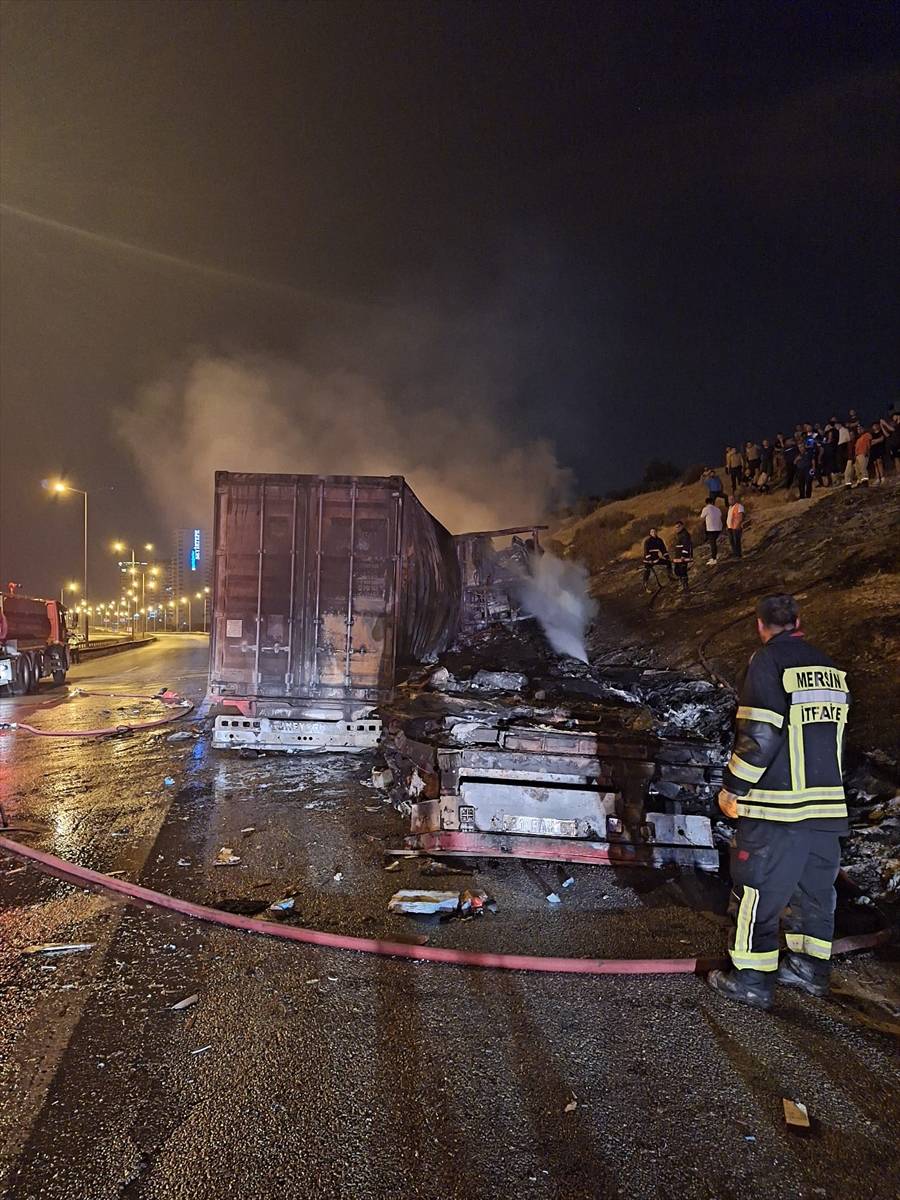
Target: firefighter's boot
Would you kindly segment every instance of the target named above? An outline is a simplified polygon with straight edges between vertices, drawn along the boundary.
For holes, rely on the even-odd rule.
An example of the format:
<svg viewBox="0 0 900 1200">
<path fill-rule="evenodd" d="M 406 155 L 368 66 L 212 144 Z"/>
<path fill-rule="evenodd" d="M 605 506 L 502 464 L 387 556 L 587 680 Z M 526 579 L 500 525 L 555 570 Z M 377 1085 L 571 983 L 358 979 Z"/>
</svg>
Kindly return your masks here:
<svg viewBox="0 0 900 1200">
<path fill-rule="evenodd" d="M 813 958 L 799 953 L 789 951 L 782 956 L 776 978 L 778 984 L 800 989 L 814 996 L 824 997 L 829 991 L 830 962 Z"/>
<path fill-rule="evenodd" d="M 709 985 L 720 994 L 731 1000 L 759 1009 L 767 1010 L 772 1007 L 775 978 L 775 972 L 765 972 L 748 969 L 734 969 L 728 973 L 717 970 L 710 973 L 707 978 Z"/>
</svg>

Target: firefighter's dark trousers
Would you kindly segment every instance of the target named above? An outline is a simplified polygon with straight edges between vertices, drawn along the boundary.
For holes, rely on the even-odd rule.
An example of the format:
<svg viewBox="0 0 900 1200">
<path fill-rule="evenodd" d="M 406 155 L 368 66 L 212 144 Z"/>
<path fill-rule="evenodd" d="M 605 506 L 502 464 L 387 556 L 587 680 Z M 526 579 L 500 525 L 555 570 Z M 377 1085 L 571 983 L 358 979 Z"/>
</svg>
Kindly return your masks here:
<svg viewBox="0 0 900 1200">
<path fill-rule="evenodd" d="M 840 863 L 840 846 L 838 833 L 808 828 L 806 822 L 787 823 L 740 818 L 731 855 L 733 898 L 738 908 L 730 951 L 734 968 L 773 971 L 778 969 L 779 925 L 783 912 L 787 948 L 821 961 L 823 970 L 830 959 L 836 897 L 835 883 Z"/>
</svg>

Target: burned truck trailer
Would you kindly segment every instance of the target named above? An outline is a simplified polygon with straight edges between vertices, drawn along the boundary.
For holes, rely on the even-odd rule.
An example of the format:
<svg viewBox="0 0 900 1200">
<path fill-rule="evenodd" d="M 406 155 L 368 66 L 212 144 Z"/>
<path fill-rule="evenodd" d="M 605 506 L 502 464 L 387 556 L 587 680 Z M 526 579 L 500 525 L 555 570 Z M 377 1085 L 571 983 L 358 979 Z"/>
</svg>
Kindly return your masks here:
<svg viewBox="0 0 900 1200">
<path fill-rule="evenodd" d="M 402 477 L 363 477 L 217 472 L 215 482 L 215 571 L 207 709 L 214 717 L 214 746 L 288 750 L 360 750 L 375 746 L 382 728 L 372 709 L 390 695 L 399 668 L 444 651 L 455 637 L 460 617 L 461 579 L 454 539 L 426 510 Z"/>
</svg>

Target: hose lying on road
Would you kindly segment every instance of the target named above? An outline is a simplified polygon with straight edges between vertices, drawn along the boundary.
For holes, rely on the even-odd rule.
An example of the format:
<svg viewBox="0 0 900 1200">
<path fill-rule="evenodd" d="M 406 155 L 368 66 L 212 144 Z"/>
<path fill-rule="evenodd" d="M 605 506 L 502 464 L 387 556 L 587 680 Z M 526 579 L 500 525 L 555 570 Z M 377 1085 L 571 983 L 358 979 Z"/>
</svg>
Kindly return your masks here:
<svg viewBox="0 0 900 1200">
<path fill-rule="evenodd" d="M 181 915 L 248 932 L 335 949 L 464 966 L 542 972 L 597 975 L 610 974 L 685 974 L 702 973 L 725 964 L 714 958 L 633 959 L 596 959 L 484 953 L 434 947 L 424 947 L 375 939 L 336 934 L 277 924 L 223 911 L 163 894 L 124 880 L 99 873 L 0 836 L 0 848 L 34 865 L 43 872 L 77 885 L 98 888 L 131 902 L 166 909 Z M 871 947 L 888 939 L 887 929 L 874 933 L 841 939 L 834 943 L 833 952 L 838 954 Z"/>
<path fill-rule="evenodd" d="M 44 729 L 22 722 L 0 722 L 0 732 L 15 731 L 23 731 L 39 737 L 74 738 L 90 738 L 123 736 L 169 723 L 187 715 L 195 707 L 193 703 L 183 700 L 174 693 L 166 692 L 152 696 L 129 694 L 81 692 L 77 694 L 104 696 L 112 698 L 126 698 L 157 701 L 174 710 L 161 717 L 143 721 L 97 729 L 77 730 L 55 730 Z"/>
</svg>

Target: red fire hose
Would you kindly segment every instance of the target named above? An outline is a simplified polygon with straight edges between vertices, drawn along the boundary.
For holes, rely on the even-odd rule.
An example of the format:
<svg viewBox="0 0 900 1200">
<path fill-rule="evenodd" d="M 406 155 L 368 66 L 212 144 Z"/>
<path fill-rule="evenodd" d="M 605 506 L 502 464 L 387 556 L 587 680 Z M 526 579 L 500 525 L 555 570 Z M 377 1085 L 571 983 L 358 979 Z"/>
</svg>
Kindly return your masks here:
<svg viewBox="0 0 900 1200">
<path fill-rule="evenodd" d="M 712 958 L 638 959 L 596 959 L 484 953 L 433 947 L 423 947 L 371 938 L 364 938 L 280 925 L 218 910 L 151 890 L 130 882 L 99 873 L 0 836 L 0 848 L 34 865 L 41 871 L 77 885 L 98 888 L 131 902 L 166 909 L 181 915 L 248 932 L 335 949 L 464 966 L 542 972 L 598 975 L 609 974 L 683 974 L 702 973 L 724 964 Z M 841 939 L 832 946 L 836 954 L 872 947 L 888 939 L 887 929 L 876 933 Z"/>
<path fill-rule="evenodd" d="M 0 732 L 15 731 L 23 731 L 39 737 L 80 738 L 87 738 L 121 736 L 134 732 L 152 728 L 171 722 L 185 716 L 194 709 L 194 704 L 184 701 L 174 693 L 164 692 L 153 696 L 125 693 L 85 692 L 78 691 L 82 695 L 101 696 L 111 698 L 124 698 L 157 701 L 175 710 L 162 717 L 140 722 L 136 722 L 97 729 L 77 730 L 55 730 L 42 729 L 23 722 L 0 722 Z"/>
</svg>

